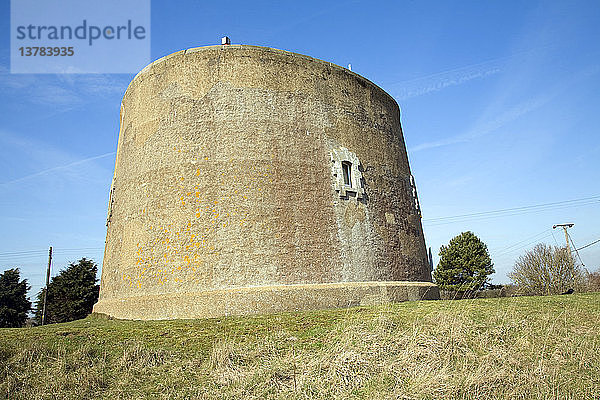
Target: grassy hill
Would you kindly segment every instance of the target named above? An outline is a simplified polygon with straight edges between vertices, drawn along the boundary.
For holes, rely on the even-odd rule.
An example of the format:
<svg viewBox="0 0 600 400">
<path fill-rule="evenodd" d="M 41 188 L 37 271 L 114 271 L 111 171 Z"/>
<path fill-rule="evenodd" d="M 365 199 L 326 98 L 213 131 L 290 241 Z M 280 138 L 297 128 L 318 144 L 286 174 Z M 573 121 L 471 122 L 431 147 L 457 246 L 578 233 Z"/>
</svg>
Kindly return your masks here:
<svg viewBox="0 0 600 400">
<path fill-rule="evenodd" d="M 271 398 L 296 399 L 307 398 L 430 399 L 597 399 L 600 391 L 600 293 L 564 296 L 414 302 L 372 307 L 247 317 L 233 317 L 205 320 L 156 321 L 149 322 L 111 320 L 93 316 L 76 322 L 24 329 L 0 329 L 0 397 L 13 399 L 138 398 L 208 399 Z"/>
</svg>

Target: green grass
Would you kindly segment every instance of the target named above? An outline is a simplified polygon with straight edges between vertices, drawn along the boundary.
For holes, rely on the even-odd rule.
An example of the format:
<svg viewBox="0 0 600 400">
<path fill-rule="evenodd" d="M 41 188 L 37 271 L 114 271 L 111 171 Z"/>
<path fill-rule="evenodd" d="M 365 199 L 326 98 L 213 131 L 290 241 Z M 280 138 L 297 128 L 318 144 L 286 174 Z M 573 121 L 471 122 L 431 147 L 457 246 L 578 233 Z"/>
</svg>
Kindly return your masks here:
<svg viewBox="0 0 600 400">
<path fill-rule="evenodd" d="M 567 296 L 531 297 L 446 301 L 412 302 L 382 306 L 273 315 L 202 320 L 156 321 L 149 322 L 112 320 L 94 317 L 70 323 L 23 329 L 0 329 L 0 398 L 19 399 L 60 399 L 95 398 L 118 399 L 156 398 L 257 399 L 267 398 L 468 399 L 598 399 L 600 394 L 600 292 Z"/>
</svg>

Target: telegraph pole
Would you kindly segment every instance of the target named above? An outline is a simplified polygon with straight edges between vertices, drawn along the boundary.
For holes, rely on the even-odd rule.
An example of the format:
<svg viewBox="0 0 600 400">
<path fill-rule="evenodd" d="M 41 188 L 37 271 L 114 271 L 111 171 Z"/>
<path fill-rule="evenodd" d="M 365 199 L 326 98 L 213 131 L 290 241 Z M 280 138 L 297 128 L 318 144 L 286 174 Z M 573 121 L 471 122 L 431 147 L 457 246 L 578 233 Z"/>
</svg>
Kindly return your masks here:
<svg viewBox="0 0 600 400">
<path fill-rule="evenodd" d="M 570 251 L 571 253 L 568 236 L 567 229 L 573 227 L 574 225 L 574 223 L 565 223 L 563 224 L 559 224 L 553 225 L 553 229 L 555 229 L 558 227 L 562 227 L 564 231 L 566 243 L 566 246 L 570 254 Z"/>
<path fill-rule="evenodd" d="M 41 320 L 41 325 L 44 325 L 45 322 L 46 310 L 47 294 L 49 283 L 51 265 L 52 255 L 52 248 L 50 245 L 49 252 L 46 279 L 46 284 L 44 292 L 43 309 Z"/>
</svg>

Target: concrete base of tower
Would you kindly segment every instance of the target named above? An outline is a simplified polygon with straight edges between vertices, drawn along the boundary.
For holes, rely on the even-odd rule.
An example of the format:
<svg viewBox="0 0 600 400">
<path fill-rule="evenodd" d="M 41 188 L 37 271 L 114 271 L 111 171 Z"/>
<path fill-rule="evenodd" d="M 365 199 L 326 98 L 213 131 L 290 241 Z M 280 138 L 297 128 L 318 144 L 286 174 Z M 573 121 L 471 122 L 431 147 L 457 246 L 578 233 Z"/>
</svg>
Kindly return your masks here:
<svg viewBox="0 0 600 400">
<path fill-rule="evenodd" d="M 350 282 L 338 283 L 282 285 L 236 288 L 189 293 L 156 295 L 110 299 L 101 299 L 94 307 L 94 312 L 121 319 L 151 320 L 209 318 L 233 315 L 266 314 L 279 312 L 339 308 L 407 301 L 440 299 L 437 285 L 429 282 L 387 281 L 374 281 L 370 282 Z"/>
</svg>

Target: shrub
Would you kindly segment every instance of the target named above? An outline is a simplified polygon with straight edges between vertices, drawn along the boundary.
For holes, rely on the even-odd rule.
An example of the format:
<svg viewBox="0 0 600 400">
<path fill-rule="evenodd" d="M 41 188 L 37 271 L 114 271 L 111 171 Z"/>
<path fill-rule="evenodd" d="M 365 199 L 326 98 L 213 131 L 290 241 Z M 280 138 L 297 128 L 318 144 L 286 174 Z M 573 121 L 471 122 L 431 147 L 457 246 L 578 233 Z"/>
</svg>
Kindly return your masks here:
<svg viewBox="0 0 600 400">
<path fill-rule="evenodd" d="M 567 248 L 555 247 L 543 244 L 537 244 L 533 249 L 528 251 L 517 259 L 509 276 L 512 282 L 518 287 L 518 291 L 522 294 L 535 295 L 542 295 L 561 294 L 571 289 L 582 292 L 585 288 L 585 271 L 575 263 L 575 259 Z"/>
</svg>

